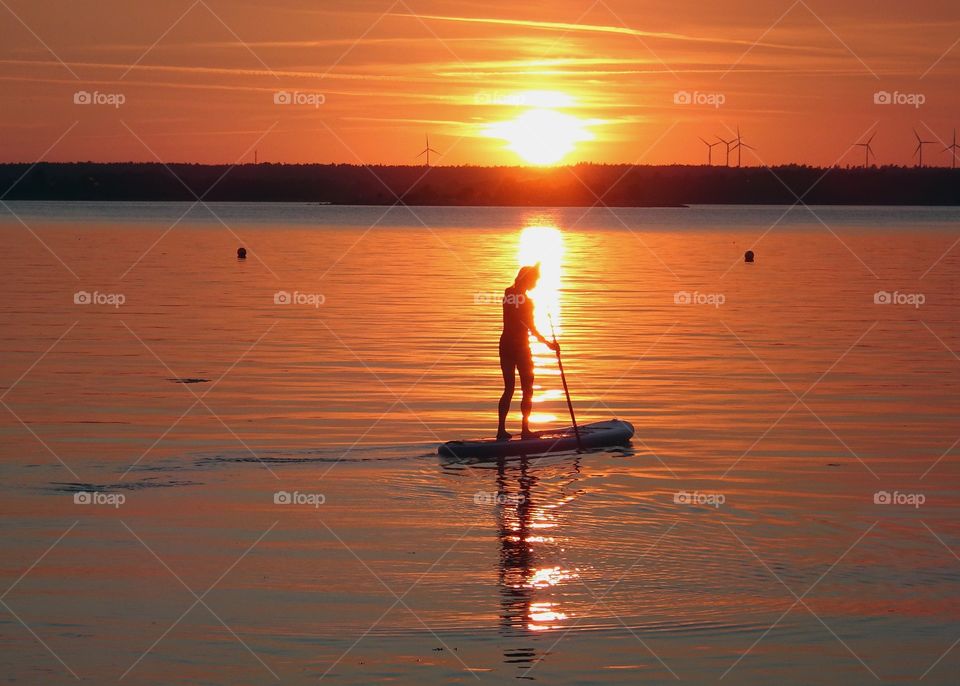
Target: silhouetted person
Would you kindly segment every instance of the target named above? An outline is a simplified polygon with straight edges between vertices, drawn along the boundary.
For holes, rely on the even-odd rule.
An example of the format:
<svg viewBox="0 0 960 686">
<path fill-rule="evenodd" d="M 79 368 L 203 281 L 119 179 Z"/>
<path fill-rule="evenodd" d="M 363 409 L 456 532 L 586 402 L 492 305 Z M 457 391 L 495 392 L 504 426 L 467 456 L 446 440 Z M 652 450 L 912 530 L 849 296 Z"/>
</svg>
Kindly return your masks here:
<svg viewBox="0 0 960 686">
<path fill-rule="evenodd" d="M 747 263 L 753 263 L 754 261 L 754 252 L 751 250 L 747 250 L 744 255 L 744 261 Z"/>
<path fill-rule="evenodd" d="M 534 368 L 529 342 L 530 334 L 553 350 L 558 350 L 556 344 L 544 338 L 535 326 L 533 302 L 526 293 L 535 287 L 540 277 L 539 263 L 533 266 L 525 266 L 520 269 L 513 285 L 505 290 L 503 301 L 503 330 L 499 344 L 500 363 L 504 382 L 504 390 L 499 403 L 499 420 L 497 440 L 509 440 L 511 436 L 504 427 L 514 393 L 516 372 L 519 371 L 522 391 L 521 409 L 522 415 L 522 438 L 534 437 L 528 426 L 532 403 Z"/>
<path fill-rule="evenodd" d="M 246 256 L 247 252 L 245 248 L 241 247 L 237 249 L 237 258 L 240 259 L 246 259 Z"/>
</svg>

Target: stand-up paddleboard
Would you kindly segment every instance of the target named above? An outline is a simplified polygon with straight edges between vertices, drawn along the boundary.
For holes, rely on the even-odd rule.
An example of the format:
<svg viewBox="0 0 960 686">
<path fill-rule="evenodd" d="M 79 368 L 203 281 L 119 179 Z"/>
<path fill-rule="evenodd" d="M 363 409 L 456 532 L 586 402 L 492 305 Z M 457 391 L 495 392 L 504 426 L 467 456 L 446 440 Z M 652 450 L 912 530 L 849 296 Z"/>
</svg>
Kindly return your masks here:
<svg viewBox="0 0 960 686">
<path fill-rule="evenodd" d="M 560 429 L 537 432 L 534 438 L 522 439 L 516 436 L 506 441 L 498 441 L 494 439 L 485 439 L 465 441 L 450 441 L 441 445 L 438 449 L 438 455 L 457 458 L 485 459 L 519 455 L 531 455 L 570 451 L 578 449 L 578 442 L 573 426 Z M 634 433 L 634 428 L 630 423 L 615 419 L 579 426 L 580 444 L 584 449 L 606 447 L 627 444 Z"/>
</svg>

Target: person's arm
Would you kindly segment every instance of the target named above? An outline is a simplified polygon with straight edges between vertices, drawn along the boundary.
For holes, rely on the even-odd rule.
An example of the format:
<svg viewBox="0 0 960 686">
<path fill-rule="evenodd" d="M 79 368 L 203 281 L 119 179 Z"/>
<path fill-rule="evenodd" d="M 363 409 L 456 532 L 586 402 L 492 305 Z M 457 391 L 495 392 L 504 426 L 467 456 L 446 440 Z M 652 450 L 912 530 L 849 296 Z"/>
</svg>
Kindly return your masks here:
<svg viewBox="0 0 960 686">
<path fill-rule="evenodd" d="M 545 338 L 538 330 L 534 322 L 533 309 L 532 307 L 525 309 L 523 321 L 531 335 L 552 350 L 558 350 L 559 346 L 552 341 Z"/>
</svg>

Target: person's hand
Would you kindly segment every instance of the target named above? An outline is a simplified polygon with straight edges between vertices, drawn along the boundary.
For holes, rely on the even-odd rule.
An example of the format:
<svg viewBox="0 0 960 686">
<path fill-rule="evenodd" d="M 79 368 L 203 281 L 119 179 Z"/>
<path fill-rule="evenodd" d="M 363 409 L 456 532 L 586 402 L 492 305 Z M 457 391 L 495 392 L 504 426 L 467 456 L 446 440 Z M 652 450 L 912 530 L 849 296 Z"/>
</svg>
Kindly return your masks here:
<svg viewBox="0 0 960 686">
<path fill-rule="evenodd" d="M 560 347 L 558 342 L 554 341 L 546 341 L 546 346 L 555 352 L 560 352 Z"/>
</svg>

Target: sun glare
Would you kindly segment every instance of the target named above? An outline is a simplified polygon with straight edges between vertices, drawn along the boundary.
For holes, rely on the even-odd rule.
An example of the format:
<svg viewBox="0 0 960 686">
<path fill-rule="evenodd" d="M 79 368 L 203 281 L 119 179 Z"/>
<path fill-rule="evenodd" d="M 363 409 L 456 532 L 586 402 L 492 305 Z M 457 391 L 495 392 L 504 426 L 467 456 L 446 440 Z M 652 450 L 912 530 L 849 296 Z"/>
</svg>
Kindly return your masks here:
<svg viewBox="0 0 960 686">
<path fill-rule="evenodd" d="M 564 250 L 563 234 L 556 226 L 539 223 L 537 219 L 531 219 L 533 223 L 522 230 L 519 237 L 517 260 L 520 267 L 540 263 L 541 277 L 537 287 L 529 292 L 535 306 L 534 315 L 536 327 L 547 339 L 552 336 L 551 323 L 559 337 L 562 332 L 560 296 Z M 555 353 L 538 341 L 531 339 L 531 346 L 535 367 L 535 373 L 539 378 L 551 377 L 558 373 L 553 361 Z M 556 415 L 546 412 L 531 413 L 530 420 L 532 424 L 548 424 L 557 420 Z M 544 400 L 550 397 L 559 397 L 559 389 L 546 389 L 538 383 L 536 399 Z"/>
<path fill-rule="evenodd" d="M 565 93 L 557 91 L 535 90 L 531 90 L 518 93 L 515 99 L 518 105 L 525 106 L 531 108 L 545 108 L 549 109 L 570 107 L 574 105 L 574 99 L 569 95 Z"/>
<path fill-rule="evenodd" d="M 528 163 L 538 165 L 548 165 L 557 163 L 574 150 L 577 144 L 595 138 L 587 128 L 588 122 L 556 109 L 571 106 L 574 99 L 563 93 L 548 91 L 528 91 L 517 96 L 517 105 L 528 108 L 514 119 L 492 124 L 484 132 L 485 136 L 506 140 L 508 148 L 516 153 Z"/>
<path fill-rule="evenodd" d="M 559 229 L 553 226 L 527 226 L 520 234 L 518 254 L 518 262 L 520 266 L 541 263 L 541 278 L 539 284 L 530 294 L 536 306 L 535 313 L 535 323 L 542 332 L 549 336 L 551 314 L 559 333 L 560 325 L 560 303 L 561 269 L 564 251 L 563 236 Z"/>
</svg>

